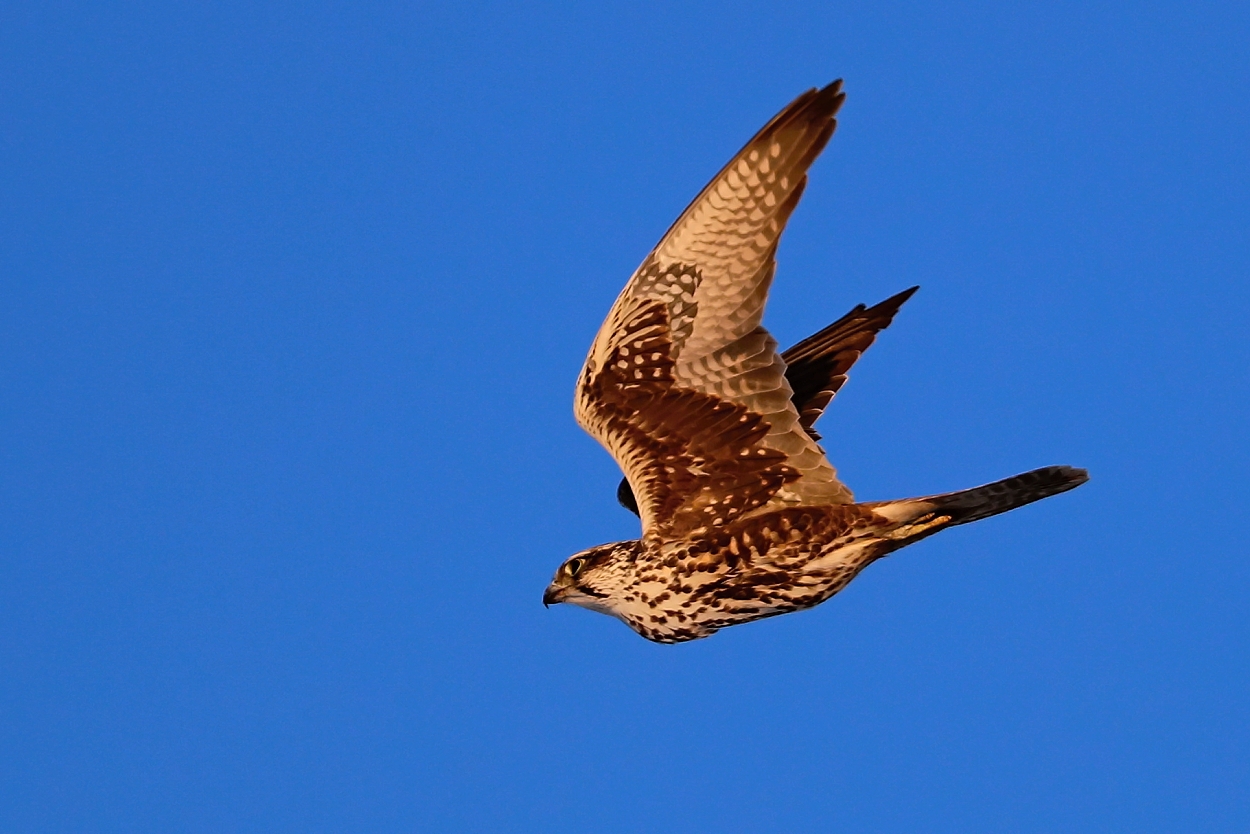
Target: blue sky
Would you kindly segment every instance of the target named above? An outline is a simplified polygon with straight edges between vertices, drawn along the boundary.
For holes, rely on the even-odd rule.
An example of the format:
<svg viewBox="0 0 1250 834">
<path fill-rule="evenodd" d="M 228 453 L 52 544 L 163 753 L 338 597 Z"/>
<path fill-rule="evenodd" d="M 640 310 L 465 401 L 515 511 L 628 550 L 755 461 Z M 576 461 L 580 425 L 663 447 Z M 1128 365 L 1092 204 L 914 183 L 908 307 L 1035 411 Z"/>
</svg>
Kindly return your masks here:
<svg viewBox="0 0 1250 834">
<path fill-rule="evenodd" d="M 1250 13 L 1234 3 L 360 4 L 17 3 L 0 10 L 0 828 L 7 832 L 432 831 L 1229 831 L 1250 829 L 1250 638 L 1245 510 L 1248 300 Z M 1088 466 L 1093 480 L 1078 491 L 930 539 L 875 565 L 829 604 L 676 647 L 648 644 L 608 617 L 539 603 L 551 571 L 576 549 L 637 534 L 636 520 L 614 504 L 616 465 L 571 419 L 572 384 L 591 338 L 625 279 L 691 197 L 761 124 L 797 93 L 842 76 L 849 100 L 783 242 L 767 323 L 787 346 L 851 309 L 921 284 L 820 423 L 832 461 L 864 501 L 962 488 L 1051 463 Z"/>
</svg>

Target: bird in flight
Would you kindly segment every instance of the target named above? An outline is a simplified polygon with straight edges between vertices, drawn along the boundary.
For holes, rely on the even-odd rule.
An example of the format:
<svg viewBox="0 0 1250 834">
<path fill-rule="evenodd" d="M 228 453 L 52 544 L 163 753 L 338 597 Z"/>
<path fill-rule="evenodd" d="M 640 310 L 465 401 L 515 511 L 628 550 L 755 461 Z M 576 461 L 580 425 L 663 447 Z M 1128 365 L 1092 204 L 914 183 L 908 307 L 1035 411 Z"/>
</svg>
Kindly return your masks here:
<svg viewBox="0 0 1250 834">
<path fill-rule="evenodd" d="M 761 322 L 781 233 L 806 184 L 808 169 L 831 137 L 844 96 L 841 81 L 802 94 L 765 125 L 688 206 L 625 285 L 593 342 L 575 388 L 577 422 L 606 448 L 625 472 L 617 499 L 641 517 L 642 538 L 592 547 L 564 561 L 544 595 L 544 604 L 568 603 L 617 617 L 646 639 L 670 644 L 707 637 L 722 628 L 812 607 L 832 597 L 873 561 L 948 527 L 977 521 L 1079 486 L 1088 479 L 1085 470 L 1054 465 L 964 491 L 889 501 L 856 503 L 822 450 L 814 424 L 844 382 L 849 369 L 917 288 L 913 287 L 868 309 L 862 306 L 783 353 Z"/>
</svg>

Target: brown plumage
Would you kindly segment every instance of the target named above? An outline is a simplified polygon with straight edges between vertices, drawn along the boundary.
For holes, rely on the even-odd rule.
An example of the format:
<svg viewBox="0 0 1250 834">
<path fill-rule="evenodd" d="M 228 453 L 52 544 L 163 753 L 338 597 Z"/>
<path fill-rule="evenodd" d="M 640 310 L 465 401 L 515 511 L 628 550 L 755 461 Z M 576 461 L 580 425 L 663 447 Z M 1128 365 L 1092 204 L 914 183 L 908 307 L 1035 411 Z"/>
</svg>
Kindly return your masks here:
<svg viewBox="0 0 1250 834">
<path fill-rule="evenodd" d="M 1087 479 L 1083 470 L 1051 466 L 969 491 L 857 505 L 828 462 L 813 426 L 858 358 L 916 289 L 905 291 L 871 308 L 860 307 L 782 354 L 761 321 L 781 233 L 806 184 L 807 170 L 832 135 L 844 96 L 840 81 L 800 96 L 760 130 L 685 210 L 624 287 L 592 345 L 577 384 L 575 411 L 579 423 L 608 449 L 626 473 L 618 498 L 641 516 L 643 538 L 591 548 L 565 561 L 547 590 L 543 602 L 568 602 L 616 616 L 651 641 L 678 642 L 706 636 L 723 627 L 817 605 L 838 591 L 872 561 L 946 527 L 978 520 L 1075 487 Z"/>
<path fill-rule="evenodd" d="M 870 308 L 861 304 L 830 325 L 780 354 L 785 366 L 784 376 L 792 389 L 791 401 L 799 415 L 800 424 L 814 441 L 822 439 L 813 425 L 846 381 L 849 369 L 873 342 L 877 333 L 889 326 L 899 309 L 919 288 L 912 287 Z M 637 503 L 627 478 L 622 478 L 617 489 L 618 502 L 635 514 L 639 514 Z"/>
</svg>

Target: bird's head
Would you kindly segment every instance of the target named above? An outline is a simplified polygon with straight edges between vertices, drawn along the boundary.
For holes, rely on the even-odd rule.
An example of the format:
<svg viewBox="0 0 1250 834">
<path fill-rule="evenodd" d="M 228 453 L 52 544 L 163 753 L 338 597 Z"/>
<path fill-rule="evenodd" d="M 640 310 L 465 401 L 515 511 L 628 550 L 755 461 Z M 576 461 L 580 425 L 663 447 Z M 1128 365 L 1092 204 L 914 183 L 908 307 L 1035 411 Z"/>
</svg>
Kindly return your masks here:
<svg viewBox="0 0 1250 834">
<path fill-rule="evenodd" d="M 566 560 L 559 568 L 543 596 L 544 605 L 568 603 L 615 616 L 622 616 L 619 606 L 622 593 L 632 582 L 634 562 L 642 549 L 642 542 L 635 540 L 601 545 L 578 553 Z"/>
</svg>

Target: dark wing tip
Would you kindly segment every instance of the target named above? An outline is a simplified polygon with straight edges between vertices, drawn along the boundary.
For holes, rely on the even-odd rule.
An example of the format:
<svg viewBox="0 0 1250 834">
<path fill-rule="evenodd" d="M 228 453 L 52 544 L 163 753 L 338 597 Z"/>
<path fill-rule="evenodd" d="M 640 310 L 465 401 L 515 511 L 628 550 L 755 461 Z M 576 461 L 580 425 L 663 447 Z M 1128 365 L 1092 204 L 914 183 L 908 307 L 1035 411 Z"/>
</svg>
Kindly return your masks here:
<svg viewBox="0 0 1250 834">
<path fill-rule="evenodd" d="M 842 80 L 838 79 L 823 88 L 812 88 L 798 96 L 766 123 L 746 145 L 743 150 L 778 132 L 800 125 L 817 127 L 817 134 L 810 138 L 810 146 L 802 157 L 800 166 L 804 168 L 820 153 L 836 127 L 835 117 L 847 97 L 842 90 Z"/>
<path fill-rule="evenodd" d="M 882 310 L 891 310 L 895 312 L 921 288 L 918 284 L 895 295 L 876 305 L 876 308 Z"/>
<path fill-rule="evenodd" d="M 820 440 L 814 424 L 846 381 L 849 370 L 875 340 L 877 334 L 890 325 L 900 308 L 920 287 L 914 286 L 870 307 L 860 304 L 839 320 L 788 349 L 781 356 L 787 367 L 785 373 L 792 389 L 792 399 L 800 416 L 800 423 L 813 439 Z"/>
<path fill-rule="evenodd" d="M 846 94 L 843 90 L 843 79 L 838 78 L 819 91 L 820 96 L 830 99 L 832 103 L 832 110 L 830 115 L 836 114 L 846 99 Z"/>
<path fill-rule="evenodd" d="M 866 307 L 861 304 L 856 310 L 865 318 L 874 320 L 880 323 L 876 332 L 886 329 L 904 304 L 920 289 L 919 285 L 915 285 L 888 298 L 870 307 Z"/>
<path fill-rule="evenodd" d="M 852 345 L 861 352 L 871 345 L 875 335 L 889 326 L 903 304 L 919 290 L 918 284 L 870 307 L 861 304 L 833 323 L 789 348 L 781 355 L 788 366 L 819 359 L 851 346 L 856 337 L 867 338 L 866 343 Z"/>
<path fill-rule="evenodd" d="M 822 118 L 827 119 L 832 118 L 838 111 L 846 99 L 846 95 L 843 89 L 843 80 L 839 78 L 822 88 L 812 88 L 795 100 L 790 107 L 805 110 L 810 114 L 813 120 Z"/>
</svg>

